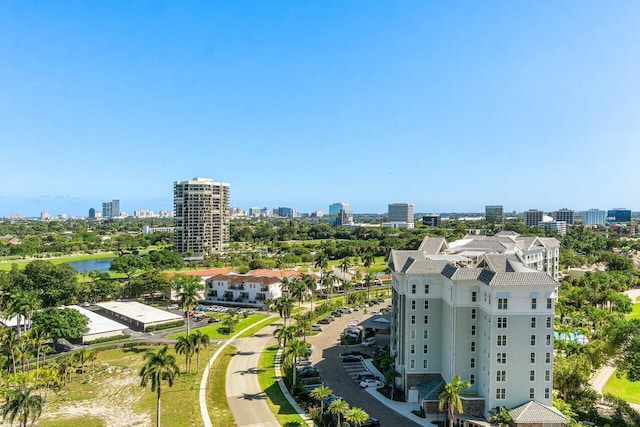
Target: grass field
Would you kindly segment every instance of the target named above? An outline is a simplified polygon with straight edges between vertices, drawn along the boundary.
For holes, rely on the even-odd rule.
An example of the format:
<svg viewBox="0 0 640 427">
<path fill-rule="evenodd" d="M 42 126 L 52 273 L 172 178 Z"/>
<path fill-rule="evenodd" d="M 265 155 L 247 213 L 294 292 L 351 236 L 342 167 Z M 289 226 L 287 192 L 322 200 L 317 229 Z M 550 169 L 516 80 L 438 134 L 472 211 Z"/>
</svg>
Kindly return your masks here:
<svg viewBox="0 0 640 427">
<path fill-rule="evenodd" d="M 629 319 L 640 319 L 640 303 L 636 303 L 632 305 L 632 312 L 626 315 L 626 318 Z"/>
<path fill-rule="evenodd" d="M 261 388 L 269 398 L 266 401 L 271 410 L 276 417 L 280 425 L 292 427 L 297 426 L 302 426 L 306 424 L 300 415 L 299 416 L 287 400 L 279 387 L 275 373 L 275 357 L 279 347 L 278 345 L 272 345 L 264 350 L 260 357 L 258 364 L 258 380 Z"/>
<path fill-rule="evenodd" d="M 618 379 L 614 373 L 603 388 L 603 393 L 609 393 L 628 402 L 640 404 L 640 382 L 633 382 L 629 381 L 624 377 Z"/>
<path fill-rule="evenodd" d="M 213 324 L 209 324 L 205 326 L 197 329 L 204 334 L 208 334 L 211 339 L 225 339 L 230 338 L 236 333 L 224 334 L 220 333 L 218 330 L 221 326 L 220 322 Z M 269 316 L 261 314 L 254 314 L 245 318 L 241 318 L 235 329 L 236 332 L 248 327 Z M 186 335 L 186 331 L 168 335 L 168 338 L 175 338 Z M 214 313 L 208 313 L 222 319 L 225 315 L 221 316 Z M 267 323 L 256 326 L 260 329 L 269 323 Z M 274 321 L 278 319 L 275 317 Z"/>
<path fill-rule="evenodd" d="M 212 365 L 209 375 L 209 382 L 207 396 L 207 407 L 209 411 L 209 416 L 213 425 L 217 427 L 231 427 L 236 425 L 234 421 L 233 416 L 229 407 L 226 394 L 226 386 L 225 381 L 227 368 L 232 356 L 236 353 L 236 348 L 228 345 Z"/>
<path fill-rule="evenodd" d="M 36 425 L 47 427 L 80 426 L 87 427 L 101 426 L 112 427 L 138 426 L 143 427 L 155 425 L 156 394 L 148 387 L 144 389 L 140 386 L 138 372 L 143 363 L 143 354 L 149 349 L 156 351 L 162 347 L 156 346 L 109 350 L 99 353 L 99 360 L 94 373 L 90 366 L 86 368 L 85 374 L 73 374 L 71 383 L 66 385 L 59 394 L 49 393 L 42 416 Z M 176 379 L 172 388 L 164 384 L 161 404 L 162 424 L 173 426 L 203 426 L 197 401 L 202 370 L 215 348 L 207 348 L 201 356 L 199 373 L 195 372 L 196 358 L 192 358 L 192 373 L 184 373 Z M 185 359 L 170 348 L 170 353 L 175 355 L 179 367 L 184 371 Z"/>
</svg>

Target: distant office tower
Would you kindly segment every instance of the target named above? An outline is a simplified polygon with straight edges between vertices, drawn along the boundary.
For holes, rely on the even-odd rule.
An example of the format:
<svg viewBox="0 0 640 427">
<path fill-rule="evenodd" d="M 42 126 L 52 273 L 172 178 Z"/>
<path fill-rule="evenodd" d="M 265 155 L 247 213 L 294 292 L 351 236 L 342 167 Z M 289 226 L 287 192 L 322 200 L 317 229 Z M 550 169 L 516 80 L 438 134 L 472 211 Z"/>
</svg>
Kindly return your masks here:
<svg viewBox="0 0 640 427">
<path fill-rule="evenodd" d="M 329 215 L 339 215 L 341 210 L 346 210 L 344 211 L 349 212 L 353 213 L 353 211 L 349 203 L 341 202 L 336 202 L 338 203 L 334 203 L 329 206 Z"/>
<path fill-rule="evenodd" d="M 114 200 L 110 202 L 102 202 L 102 217 L 107 218 L 112 218 L 120 216 L 120 205 L 119 200 Z"/>
<path fill-rule="evenodd" d="M 221 250 L 228 246 L 230 229 L 229 202 L 230 184 L 215 182 L 211 179 L 203 178 L 193 178 L 191 181 L 174 181 L 174 224 L 175 228 L 174 241 L 174 250 L 179 253 L 191 252 L 197 256 L 203 256 L 208 253 Z"/>
<path fill-rule="evenodd" d="M 51 218 L 51 216 L 49 212 L 47 211 L 42 211 L 40 215 L 40 219 L 43 220 L 50 220 Z"/>
<path fill-rule="evenodd" d="M 290 217 L 290 218 L 295 216 L 295 210 L 291 208 L 285 207 L 278 207 L 275 213 L 279 217 Z"/>
<path fill-rule="evenodd" d="M 504 224 L 504 220 L 503 205 L 487 205 L 485 208 L 485 214 L 486 222 L 490 223 L 499 224 Z"/>
<path fill-rule="evenodd" d="M 609 222 L 614 223 L 623 223 L 631 221 L 631 210 L 623 208 L 614 208 L 616 209 L 609 210 L 607 214 L 607 218 Z"/>
<path fill-rule="evenodd" d="M 414 205 L 411 203 L 392 203 L 388 205 L 388 222 L 404 222 L 414 224 Z"/>
<path fill-rule="evenodd" d="M 329 214 L 336 216 L 334 220 L 334 225 L 339 226 L 353 224 L 353 210 L 350 204 L 343 202 L 339 202 L 330 205 L 329 210 Z"/>
<path fill-rule="evenodd" d="M 605 225 L 606 217 L 606 211 L 597 209 L 591 209 L 583 213 L 583 225 Z"/>
<path fill-rule="evenodd" d="M 524 212 L 524 219 L 525 225 L 529 226 L 530 227 L 538 227 L 538 225 L 543 219 L 543 212 L 539 210 L 535 209 L 528 209 L 530 210 Z"/>
<path fill-rule="evenodd" d="M 96 219 L 96 210 L 95 208 L 91 208 L 89 209 L 88 218 L 91 219 Z"/>
<path fill-rule="evenodd" d="M 440 214 L 428 214 L 422 216 L 422 221 L 424 225 L 432 226 L 436 227 L 440 226 L 441 222 Z"/>
<path fill-rule="evenodd" d="M 574 211 L 566 208 L 562 208 L 561 210 L 555 211 L 552 212 L 552 217 L 554 221 L 563 221 L 567 223 L 568 224 L 573 224 L 574 222 Z"/>
</svg>

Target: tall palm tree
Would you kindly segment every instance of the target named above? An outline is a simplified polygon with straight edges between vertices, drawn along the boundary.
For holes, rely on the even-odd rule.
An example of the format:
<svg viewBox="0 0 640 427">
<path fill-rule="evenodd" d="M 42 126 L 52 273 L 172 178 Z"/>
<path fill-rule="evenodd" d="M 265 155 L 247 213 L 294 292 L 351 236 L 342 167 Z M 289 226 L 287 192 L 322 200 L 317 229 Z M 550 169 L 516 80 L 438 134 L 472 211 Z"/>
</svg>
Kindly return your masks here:
<svg viewBox="0 0 640 427">
<path fill-rule="evenodd" d="M 306 294 L 307 288 L 303 282 L 300 278 L 296 277 L 291 281 L 290 286 L 290 296 L 295 300 L 297 300 L 298 304 L 298 313 L 301 309 L 301 303 L 304 299 Z"/>
<path fill-rule="evenodd" d="M 364 279 L 364 283 L 367 289 L 367 300 L 370 300 L 370 288 L 375 282 L 375 276 L 371 273 L 367 273 L 367 274 Z"/>
<path fill-rule="evenodd" d="M 315 400 L 319 402 L 321 406 L 321 413 L 324 413 L 324 404 L 323 400 L 327 397 L 332 396 L 333 392 L 330 388 L 323 385 L 324 386 L 317 387 L 313 390 L 310 392 L 310 396 Z"/>
<path fill-rule="evenodd" d="M 337 425 L 340 426 L 342 425 L 341 420 L 341 416 L 349 410 L 349 404 L 341 398 L 332 401 L 329 405 L 328 409 L 330 413 L 337 415 L 338 421 Z"/>
<path fill-rule="evenodd" d="M 291 314 L 293 306 L 293 300 L 287 297 L 281 297 L 274 299 L 272 303 L 272 307 L 279 313 L 280 317 L 284 318 L 284 324 L 286 327 L 287 319 Z"/>
<path fill-rule="evenodd" d="M 81 364 L 81 373 L 85 374 L 84 373 L 84 367 L 87 361 L 88 351 L 87 349 L 80 349 L 82 350 L 75 351 L 72 355 L 72 361 L 77 364 Z"/>
<path fill-rule="evenodd" d="M 295 336 L 297 327 L 295 326 L 283 326 L 278 328 L 274 331 L 274 335 L 278 340 L 280 346 L 282 343 L 282 347 L 286 348 L 288 341 L 292 340 Z"/>
<path fill-rule="evenodd" d="M 315 278 L 311 275 L 305 275 L 303 279 L 303 282 L 310 296 L 310 303 L 311 301 L 310 311 L 313 312 L 313 300 L 314 292 L 316 292 L 317 288 L 317 282 Z"/>
<path fill-rule="evenodd" d="M 299 332 L 302 332 L 303 336 L 303 340 L 306 344 L 306 339 L 307 333 L 308 333 L 311 326 L 311 322 L 309 318 L 306 316 L 300 315 L 295 319 L 297 320 L 296 324 Z"/>
<path fill-rule="evenodd" d="M 345 293 L 345 299 L 344 297 L 345 304 L 349 304 L 349 291 L 352 287 L 353 286 L 353 282 L 352 280 L 344 279 L 346 280 L 342 280 L 342 287 Z"/>
<path fill-rule="evenodd" d="M 294 388 L 296 384 L 297 363 L 298 358 L 305 357 L 308 355 L 307 347 L 305 343 L 298 339 L 292 339 L 289 344 L 285 351 L 285 356 L 292 358 L 292 384 Z"/>
<path fill-rule="evenodd" d="M 200 298 L 197 292 L 202 289 L 202 284 L 201 286 L 199 282 L 195 282 L 196 279 L 190 281 L 182 279 L 182 289 L 179 295 L 179 301 L 178 305 L 185 313 L 187 321 L 187 335 L 191 334 L 190 333 L 190 319 L 188 314 L 199 301 Z M 185 276 L 188 277 L 195 277 L 193 276 Z"/>
<path fill-rule="evenodd" d="M 3 328 L 0 332 L 0 341 L 1 347 L 7 350 L 12 363 L 13 371 L 14 375 L 16 372 L 16 350 L 20 340 L 19 334 L 12 328 Z"/>
<path fill-rule="evenodd" d="M 368 251 L 362 255 L 361 259 L 365 268 L 368 270 L 375 262 L 375 255 L 372 251 Z"/>
<path fill-rule="evenodd" d="M 332 297 L 334 285 L 337 279 L 337 277 L 334 272 L 330 270 L 326 272 L 322 280 L 322 284 L 326 290 L 324 291 L 329 290 L 330 297 L 331 295 Z"/>
<path fill-rule="evenodd" d="M 207 348 L 210 343 L 210 339 L 208 335 L 201 332 L 202 331 L 196 330 L 190 337 L 193 344 L 194 351 L 196 355 L 196 361 L 197 363 L 196 368 L 196 372 L 199 373 L 199 358 L 200 352 L 203 348 Z"/>
<path fill-rule="evenodd" d="M 44 345 L 48 339 L 47 334 L 40 328 L 33 328 L 28 331 L 28 336 L 32 344 L 36 351 L 36 379 L 38 379 L 39 373 L 39 367 L 40 355 L 43 351 L 45 347 Z M 45 351 L 43 355 L 43 361 L 46 354 Z"/>
<path fill-rule="evenodd" d="M 17 345 L 15 349 L 15 357 L 20 360 L 22 370 L 23 374 L 26 370 L 27 362 L 33 354 L 34 347 L 31 340 L 25 335 L 24 335 L 19 338 Z"/>
<path fill-rule="evenodd" d="M 150 384 L 152 391 L 156 391 L 157 395 L 157 427 L 160 427 L 161 390 L 163 381 L 166 381 L 169 387 L 172 387 L 175 378 L 180 375 L 180 372 L 173 355 L 167 354 L 169 348 L 166 346 L 156 352 L 150 350 L 145 353 L 144 358 L 146 361 L 145 365 L 140 369 L 139 374 L 141 378 L 141 386 L 146 387 Z"/>
<path fill-rule="evenodd" d="M 447 417 L 449 422 L 449 426 L 453 427 L 454 419 L 456 411 L 461 414 L 463 413 L 463 408 L 460 393 L 464 389 L 470 387 L 470 383 L 466 381 L 462 381 L 460 375 L 456 374 L 449 383 L 446 384 L 444 390 L 440 393 L 438 410 L 442 412 L 445 407 L 447 408 Z"/>
<path fill-rule="evenodd" d="M 180 336 L 178 337 L 175 345 L 175 349 L 178 354 L 185 355 L 185 370 L 190 374 L 190 364 L 191 358 L 194 352 L 194 342 L 190 338 L 190 336 Z"/>
<path fill-rule="evenodd" d="M 358 427 L 369 419 L 369 415 L 362 409 L 358 407 L 352 407 L 345 412 L 345 420 L 346 420 Z"/>
<path fill-rule="evenodd" d="M 5 403 L 2 407 L 3 421 L 8 416 L 11 425 L 17 419 L 22 427 L 26 427 L 30 419 L 32 425 L 41 414 L 45 403 L 43 397 L 37 394 L 31 394 L 32 389 L 28 388 L 23 390 L 19 389 L 9 391 L 6 395 Z"/>
<path fill-rule="evenodd" d="M 86 358 L 86 362 L 90 362 L 92 365 L 92 372 L 95 372 L 95 362 L 98 361 L 98 353 L 99 353 L 98 349 L 92 349 L 87 352 Z"/>
<path fill-rule="evenodd" d="M 348 274 L 348 270 L 351 266 L 350 258 L 346 257 L 340 262 L 339 267 L 341 272 L 346 276 L 347 272 Z"/>
</svg>

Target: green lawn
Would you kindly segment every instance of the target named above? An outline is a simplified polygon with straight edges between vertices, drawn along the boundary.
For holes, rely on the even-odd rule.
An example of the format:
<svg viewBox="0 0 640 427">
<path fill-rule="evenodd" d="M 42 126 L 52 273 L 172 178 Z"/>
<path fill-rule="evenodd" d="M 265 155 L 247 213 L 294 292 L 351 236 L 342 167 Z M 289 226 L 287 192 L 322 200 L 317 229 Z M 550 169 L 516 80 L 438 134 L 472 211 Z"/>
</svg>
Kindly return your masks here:
<svg viewBox="0 0 640 427">
<path fill-rule="evenodd" d="M 618 379 L 614 373 L 603 388 L 603 394 L 609 393 L 628 402 L 640 404 L 640 382 L 630 382 L 624 377 Z"/>
<path fill-rule="evenodd" d="M 632 305 L 632 312 L 626 315 L 626 318 L 629 319 L 640 319 L 640 303 L 636 303 Z"/>
<path fill-rule="evenodd" d="M 279 347 L 278 345 L 272 345 L 264 350 L 260 357 L 258 364 L 258 379 L 261 389 L 264 391 L 268 398 L 266 402 L 276 417 L 280 425 L 290 427 L 307 425 L 303 419 L 294 409 L 287 400 L 279 387 L 275 373 L 275 357 Z"/>
<path fill-rule="evenodd" d="M 235 332 L 228 334 L 222 334 L 217 330 L 221 327 L 221 323 L 209 324 L 203 327 L 197 329 L 204 334 L 208 334 L 211 339 L 224 339 L 231 338 L 235 333 L 244 329 L 269 316 L 261 314 L 254 314 L 245 318 L 241 318 L 236 327 Z M 186 331 L 168 335 L 168 338 L 175 338 L 186 335 Z M 266 325 L 267 323 L 258 325 L 259 329 L 260 329 Z M 194 323 L 193 324 L 199 325 L 200 323 Z M 275 317 L 274 321 L 278 319 Z M 217 314 L 216 317 L 220 317 Z"/>
<path fill-rule="evenodd" d="M 207 396 L 207 406 L 212 424 L 217 427 L 231 427 L 236 425 L 233 416 L 229 407 L 226 392 L 226 383 L 225 381 L 227 368 L 231 359 L 238 349 L 232 346 L 227 346 L 212 365 L 209 375 L 209 380 Z"/>
</svg>

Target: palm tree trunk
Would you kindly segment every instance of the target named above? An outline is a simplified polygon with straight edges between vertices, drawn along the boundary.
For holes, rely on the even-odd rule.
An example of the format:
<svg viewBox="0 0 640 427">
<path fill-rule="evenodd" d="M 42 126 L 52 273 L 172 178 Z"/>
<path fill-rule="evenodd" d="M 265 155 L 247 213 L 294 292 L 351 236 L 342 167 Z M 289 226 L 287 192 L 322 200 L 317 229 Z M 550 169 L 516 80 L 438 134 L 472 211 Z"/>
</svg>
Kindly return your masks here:
<svg viewBox="0 0 640 427">
<path fill-rule="evenodd" d="M 190 322 L 189 311 L 188 311 L 184 314 L 186 314 L 187 322 L 187 336 L 189 336 L 190 332 Z"/>
<path fill-rule="evenodd" d="M 157 423 L 157 427 L 160 427 L 161 423 L 160 415 L 161 399 L 161 389 L 160 385 L 158 385 L 157 398 L 157 408 L 156 413 Z"/>
</svg>

